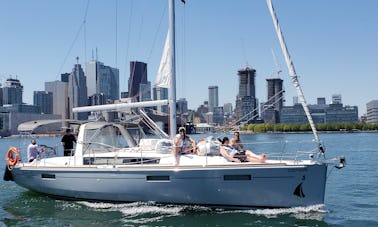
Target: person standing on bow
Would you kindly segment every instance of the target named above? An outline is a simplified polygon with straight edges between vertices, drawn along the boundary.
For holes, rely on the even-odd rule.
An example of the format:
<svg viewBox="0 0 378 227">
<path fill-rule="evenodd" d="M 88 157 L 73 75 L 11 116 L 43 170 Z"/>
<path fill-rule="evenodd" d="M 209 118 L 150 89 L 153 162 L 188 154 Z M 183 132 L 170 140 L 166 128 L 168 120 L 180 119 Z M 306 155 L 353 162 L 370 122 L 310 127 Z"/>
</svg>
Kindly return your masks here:
<svg viewBox="0 0 378 227">
<path fill-rule="evenodd" d="M 178 156 L 181 154 L 187 154 L 196 153 L 196 141 L 186 134 L 186 130 L 184 127 L 180 127 L 178 131 L 179 131 L 179 133 L 176 137 L 174 142 L 175 146 L 175 150 L 176 164 L 178 164 Z"/>
<path fill-rule="evenodd" d="M 74 141 L 76 144 L 76 139 L 74 135 L 72 133 L 71 135 L 71 130 L 68 128 L 67 127 L 65 135 L 62 137 L 61 142 L 64 148 L 64 156 L 69 156 L 73 155 L 73 145 Z"/>
</svg>

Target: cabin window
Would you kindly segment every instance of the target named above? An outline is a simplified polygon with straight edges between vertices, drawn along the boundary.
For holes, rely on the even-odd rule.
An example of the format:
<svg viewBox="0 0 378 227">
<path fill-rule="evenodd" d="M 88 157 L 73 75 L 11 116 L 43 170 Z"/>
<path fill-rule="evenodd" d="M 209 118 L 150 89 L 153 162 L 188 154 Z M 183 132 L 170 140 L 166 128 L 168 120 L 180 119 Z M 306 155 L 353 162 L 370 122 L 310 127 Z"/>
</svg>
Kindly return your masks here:
<svg viewBox="0 0 378 227">
<path fill-rule="evenodd" d="M 87 130 L 85 136 L 85 140 L 84 140 L 86 145 L 85 149 L 85 153 L 95 153 L 114 152 L 121 148 L 128 147 L 128 144 L 124 137 L 121 134 L 120 130 L 116 127 L 112 125 L 108 125 L 99 129 L 91 129 Z"/>
<path fill-rule="evenodd" d="M 169 181 L 170 179 L 170 177 L 168 176 L 146 176 L 146 180 L 149 181 Z"/>
<path fill-rule="evenodd" d="M 250 175 L 224 175 L 224 180 L 227 181 L 238 181 L 251 180 L 252 178 L 252 176 Z"/>
</svg>

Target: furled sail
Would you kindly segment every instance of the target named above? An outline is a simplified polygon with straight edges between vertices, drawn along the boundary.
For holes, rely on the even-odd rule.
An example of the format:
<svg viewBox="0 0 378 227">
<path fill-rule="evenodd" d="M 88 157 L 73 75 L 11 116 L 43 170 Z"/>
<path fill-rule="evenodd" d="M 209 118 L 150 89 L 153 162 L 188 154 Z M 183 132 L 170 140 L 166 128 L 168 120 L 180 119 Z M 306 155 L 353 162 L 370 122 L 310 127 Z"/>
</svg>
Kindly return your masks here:
<svg viewBox="0 0 378 227">
<path fill-rule="evenodd" d="M 169 53 L 170 53 L 170 43 L 169 38 L 170 34 L 170 30 L 168 30 L 165 43 L 164 48 L 161 59 L 159 68 L 157 74 L 156 82 L 156 86 L 167 88 L 171 87 L 170 86 L 171 80 L 171 74 L 172 60 Z"/>
<path fill-rule="evenodd" d="M 317 142 L 320 151 L 323 151 L 323 148 L 320 142 L 316 128 L 311 115 L 301 88 L 298 80 L 296 72 L 285 42 L 283 36 L 281 29 L 272 4 L 270 0 L 266 0 L 269 10 L 271 14 L 276 31 L 285 59 L 293 84 L 296 89 L 299 98 L 312 130 L 315 138 L 315 142 Z"/>
</svg>

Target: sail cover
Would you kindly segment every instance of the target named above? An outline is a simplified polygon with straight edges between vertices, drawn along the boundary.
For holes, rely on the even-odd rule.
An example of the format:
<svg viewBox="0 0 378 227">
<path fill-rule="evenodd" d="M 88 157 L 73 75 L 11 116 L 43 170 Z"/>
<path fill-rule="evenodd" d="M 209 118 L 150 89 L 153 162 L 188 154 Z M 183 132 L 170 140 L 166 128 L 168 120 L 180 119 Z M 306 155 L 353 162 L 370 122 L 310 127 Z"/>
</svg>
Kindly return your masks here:
<svg viewBox="0 0 378 227">
<path fill-rule="evenodd" d="M 170 70 L 172 66 L 172 60 L 169 54 L 170 48 L 170 44 L 169 39 L 170 31 L 169 29 L 166 38 L 165 44 L 161 59 L 160 65 L 157 73 L 156 82 L 156 86 L 167 88 L 171 87 L 170 86 L 171 76 L 171 72 Z"/>
</svg>

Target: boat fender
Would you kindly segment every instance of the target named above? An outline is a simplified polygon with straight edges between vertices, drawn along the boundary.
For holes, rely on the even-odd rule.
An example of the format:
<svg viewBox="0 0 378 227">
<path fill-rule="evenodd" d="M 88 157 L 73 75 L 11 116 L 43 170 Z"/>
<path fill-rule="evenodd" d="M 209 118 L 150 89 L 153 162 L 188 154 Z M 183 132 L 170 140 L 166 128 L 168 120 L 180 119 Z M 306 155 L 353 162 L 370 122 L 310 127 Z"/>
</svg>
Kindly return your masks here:
<svg viewBox="0 0 378 227">
<path fill-rule="evenodd" d="M 15 147 L 10 147 L 8 151 L 7 152 L 6 156 L 8 167 L 10 168 L 16 165 L 19 160 L 19 150 Z"/>
</svg>

